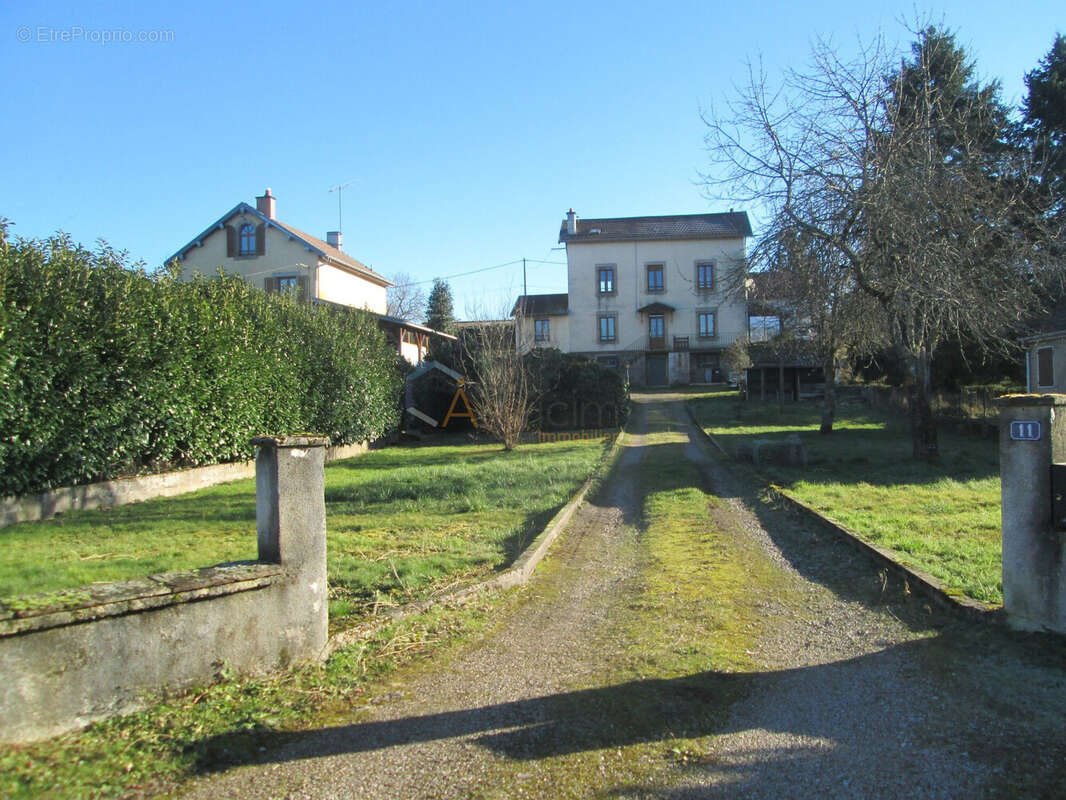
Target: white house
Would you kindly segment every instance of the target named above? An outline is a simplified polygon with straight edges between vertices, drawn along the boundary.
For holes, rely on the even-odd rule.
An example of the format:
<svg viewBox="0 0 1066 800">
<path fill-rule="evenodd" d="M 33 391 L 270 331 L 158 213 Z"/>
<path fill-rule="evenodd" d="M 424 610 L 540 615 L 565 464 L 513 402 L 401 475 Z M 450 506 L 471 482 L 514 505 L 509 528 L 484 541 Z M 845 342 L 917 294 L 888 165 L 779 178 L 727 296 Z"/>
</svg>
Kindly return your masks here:
<svg viewBox="0 0 1066 800">
<path fill-rule="evenodd" d="M 1025 350 L 1025 358 L 1027 391 L 1031 393 L 1059 393 L 1066 392 L 1066 303 L 1060 303 L 1051 307 L 1034 326 L 1034 333 L 1020 340 Z"/>
<path fill-rule="evenodd" d="M 752 233 L 746 212 L 621 218 L 579 219 L 571 208 L 562 224 L 558 240 L 567 247 L 568 294 L 521 296 L 514 308 L 519 321 L 518 346 L 548 346 L 593 357 L 612 368 L 627 369 L 634 385 L 663 386 L 679 383 L 714 383 L 725 379 L 720 366 L 721 352 L 749 330 L 745 294 L 746 240 Z"/>
<path fill-rule="evenodd" d="M 227 273 L 240 276 L 252 284 L 269 292 L 293 291 L 305 300 L 362 309 L 373 314 L 402 357 L 415 364 L 422 360 L 432 336 L 452 337 L 408 321 L 386 316 L 386 290 L 393 283 L 342 250 L 342 234 L 338 231 L 328 232 L 324 241 L 277 219 L 275 198 L 268 187 L 253 207 L 241 201 L 174 254 L 167 262 L 176 259 L 181 265 L 183 278 L 189 281 L 197 272 L 211 277 L 220 268 Z"/>
</svg>

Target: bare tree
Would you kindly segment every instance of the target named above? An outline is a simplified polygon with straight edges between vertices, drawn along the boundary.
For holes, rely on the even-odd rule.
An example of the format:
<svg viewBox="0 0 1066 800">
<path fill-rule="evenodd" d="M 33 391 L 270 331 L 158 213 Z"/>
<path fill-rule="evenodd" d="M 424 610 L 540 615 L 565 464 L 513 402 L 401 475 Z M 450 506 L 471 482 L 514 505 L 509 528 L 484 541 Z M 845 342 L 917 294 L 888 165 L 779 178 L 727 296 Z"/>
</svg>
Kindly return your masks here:
<svg viewBox="0 0 1066 800">
<path fill-rule="evenodd" d="M 395 285 L 386 289 L 386 314 L 395 317 L 415 322 L 421 322 L 425 316 L 427 304 L 427 297 L 420 284 L 416 282 L 410 274 L 405 272 L 397 272 L 390 279 Z"/>
<path fill-rule="evenodd" d="M 494 319 L 483 315 L 483 321 L 479 324 L 465 325 L 460 334 L 463 361 L 467 366 L 467 374 L 474 377 L 470 388 L 470 398 L 478 425 L 502 441 L 505 450 L 512 450 L 518 445 L 527 426 L 538 396 L 537 387 L 527 359 L 533 356 L 523 356 L 515 336 L 522 330 L 519 319 L 503 321 L 498 314 Z"/>
<path fill-rule="evenodd" d="M 824 384 L 820 430 L 822 434 L 832 433 L 835 420 L 837 372 L 849 361 L 887 343 L 887 328 L 882 307 L 871 296 L 857 287 L 847 261 L 836 248 L 802 230 L 793 229 L 780 232 L 777 238 L 764 244 L 761 254 L 782 279 L 778 281 L 787 300 L 793 331 L 807 338 L 805 351 L 819 360 L 824 376 Z"/>
<path fill-rule="evenodd" d="M 996 84 L 982 86 L 973 79 L 973 68 L 950 34 L 928 28 L 918 34 L 909 59 L 893 65 L 879 39 L 848 63 L 824 42 L 815 47 L 810 71 L 787 73 L 780 88 L 771 91 L 764 76 L 751 69 L 750 84 L 724 115 L 707 114 L 707 142 L 714 168 L 706 181 L 714 194 L 768 206 L 772 216 L 754 252 L 765 256 L 797 232 L 822 246 L 806 253 L 828 271 L 838 263 L 844 267 L 848 282 L 879 304 L 888 336 L 906 355 L 910 364 L 912 441 L 915 458 L 935 458 L 939 452 L 931 407 L 931 353 L 942 340 L 966 337 L 989 345 L 1004 342 L 1015 322 L 1038 306 L 1042 285 L 1054 276 L 1031 197 L 1031 164 L 1022 152 L 1008 145 L 1007 115 L 998 101 Z"/>
</svg>

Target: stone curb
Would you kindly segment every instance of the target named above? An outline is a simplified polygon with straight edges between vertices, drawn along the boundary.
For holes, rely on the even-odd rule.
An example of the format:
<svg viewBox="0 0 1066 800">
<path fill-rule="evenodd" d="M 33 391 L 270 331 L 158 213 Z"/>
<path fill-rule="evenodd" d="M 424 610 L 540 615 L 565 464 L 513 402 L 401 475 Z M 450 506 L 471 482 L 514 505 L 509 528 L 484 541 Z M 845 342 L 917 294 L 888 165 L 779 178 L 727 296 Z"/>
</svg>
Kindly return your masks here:
<svg viewBox="0 0 1066 800">
<path fill-rule="evenodd" d="M 793 497 L 782 488 L 772 483 L 756 470 L 751 468 L 752 473 L 765 483 L 772 497 L 815 522 L 821 527 L 836 535 L 856 550 L 866 555 L 875 565 L 887 568 L 903 578 L 908 588 L 914 590 L 940 607 L 968 619 L 1003 624 L 1002 609 L 950 591 L 939 580 L 925 572 L 899 562 L 894 553 L 873 543 L 800 500 Z M 687 413 L 697 431 L 724 456 L 731 461 L 736 461 L 718 440 L 704 430 L 689 404 L 685 403 Z"/>
<path fill-rule="evenodd" d="M 422 613 L 440 604 L 463 601 L 475 595 L 511 588 L 523 584 L 527 581 L 584 500 L 588 492 L 600 476 L 602 469 L 609 468 L 618 451 L 625 433 L 620 431 L 592 474 L 572 497 L 553 517 L 544 529 L 515 560 L 509 568 L 495 576 L 479 583 L 420 601 L 409 603 L 386 612 L 379 617 L 361 625 L 330 636 L 324 655 L 325 658 L 337 650 L 364 640 L 389 623 Z"/>
</svg>

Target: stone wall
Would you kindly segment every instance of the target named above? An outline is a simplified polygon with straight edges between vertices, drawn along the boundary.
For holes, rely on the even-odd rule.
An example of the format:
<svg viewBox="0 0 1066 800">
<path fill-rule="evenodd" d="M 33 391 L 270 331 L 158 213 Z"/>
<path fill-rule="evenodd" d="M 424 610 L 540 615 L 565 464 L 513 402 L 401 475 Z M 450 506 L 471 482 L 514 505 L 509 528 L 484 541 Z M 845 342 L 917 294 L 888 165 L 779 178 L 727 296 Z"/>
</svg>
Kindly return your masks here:
<svg viewBox="0 0 1066 800">
<path fill-rule="evenodd" d="M 257 438 L 256 495 L 259 560 L 149 576 L 144 579 L 92 586 L 19 600 L 0 608 L 0 707 L 3 711 L 0 742 L 13 743 L 48 737 L 104 717 L 137 709 L 145 696 L 163 689 L 179 689 L 216 680 L 223 666 L 238 672 L 259 672 L 322 658 L 326 651 L 328 618 L 323 464 L 327 440 L 315 437 Z"/>
<path fill-rule="evenodd" d="M 58 514 L 70 511 L 120 506 L 155 498 L 179 495 L 214 485 L 252 477 L 256 473 L 254 460 L 233 463 L 212 465 L 149 475 L 137 476 L 77 486 L 65 487 L 27 496 L 0 498 L 0 528 L 21 522 L 51 519 Z M 365 443 L 327 447 L 325 458 L 326 462 L 354 457 L 367 451 Z"/>
</svg>

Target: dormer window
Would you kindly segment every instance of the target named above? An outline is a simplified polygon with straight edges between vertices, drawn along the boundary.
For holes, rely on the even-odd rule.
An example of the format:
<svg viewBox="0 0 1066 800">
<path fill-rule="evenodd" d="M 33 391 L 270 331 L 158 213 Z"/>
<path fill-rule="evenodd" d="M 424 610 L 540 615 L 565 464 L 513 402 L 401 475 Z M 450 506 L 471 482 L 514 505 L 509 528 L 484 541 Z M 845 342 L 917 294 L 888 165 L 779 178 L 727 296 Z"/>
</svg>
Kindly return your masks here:
<svg viewBox="0 0 1066 800">
<path fill-rule="evenodd" d="M 239 255 L 248 256 L 257 254 L 257 243 L 256 230 L 254 226 L 250 224 L 244 224 L 239 230 Z"/>
</svg>

